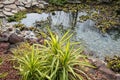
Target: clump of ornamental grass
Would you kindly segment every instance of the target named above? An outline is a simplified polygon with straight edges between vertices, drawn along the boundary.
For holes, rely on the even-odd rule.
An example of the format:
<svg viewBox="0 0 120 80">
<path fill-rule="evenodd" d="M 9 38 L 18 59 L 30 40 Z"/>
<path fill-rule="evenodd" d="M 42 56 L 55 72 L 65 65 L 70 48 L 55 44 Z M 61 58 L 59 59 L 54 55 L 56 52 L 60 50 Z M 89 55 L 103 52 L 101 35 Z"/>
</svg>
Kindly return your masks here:
<svg viewBox="0 0 120 80">
<path fill-rule="evenodd" d="M 21 51 L 20 47 L 16 48 L 18 49 L 13 50 L 14 56 L 14 60 L 19 64 L 16 68 L 20 71 L 20 73 L 22 76 L 23 80 L 79 80 L 90 79 L 88 75 L 84 72 L 86 66 L 87 67 L 94 67 L 87 61 L 87 57 L 86 56 L 81 54 L 82 50 L 81 48 L 77 48 L 76 45 L 81 43 L 77 42 L 71 42 L 70 39 L 72 36 L 73 35 L 69 33 L 69 31 L 65 33 L 62 37 L 60 37 L 52 32 L 52 31 L 48 29 L 49 37 L 45 40 L 44 45 L 36 44 L 35 44 L 32 46 L 27 43 L 24 43 L 24 46 Z M 27 46 L 25 45 L 27 44 Z"/>
</svg>

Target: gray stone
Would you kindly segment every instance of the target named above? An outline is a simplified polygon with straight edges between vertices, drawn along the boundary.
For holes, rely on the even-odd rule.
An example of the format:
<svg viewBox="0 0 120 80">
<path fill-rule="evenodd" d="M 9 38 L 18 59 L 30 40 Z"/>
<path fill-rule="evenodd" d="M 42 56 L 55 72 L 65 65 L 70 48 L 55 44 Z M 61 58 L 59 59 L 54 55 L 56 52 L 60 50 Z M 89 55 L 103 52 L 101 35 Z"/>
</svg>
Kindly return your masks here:
<svg viewBox="0 0 120 80">
<path fill-rule="evenodd" d="M 15 10 L 10 11 L 13 13 L 17 13 L 19 11 Z"/>
<path fill-rule="evenodd" d="M 0 4 L 0 8 L 1 10 L 4 6 L 1 2 Z"/>
<path fill-rule="evenodd" d="M 38 5 L 40 3 L 36 2 L 32 2 L 32 6 Z"/>
<path fill-rule="evenodd" d="M 11 5 L 6 5 L 5 8 L 16 9 L 18 7 L 14 4 L 9 4 Z"/>
<path fill-rule="evenodd" d="M 0 18 L 2 18 L 6 16 L 2 13 L 4 12 L 0 12 Z"/>
<path fill-rule="evenodd" d="M 31 1 L 30 3 L 28 3 L 24 6 L 27 8 L 31 7 L 32 5 Z"/>
<path fill-rule="evenodd" d="M 26 10 L 26 8 L 21 6 L 18 6 L 19 10 L 22 10 L 20 11 L 25 10 Z"/>
<path fill-rule="evenodd" d="M 10 16 L 15 15 L 11 12 L 8 12 L 4 10 L 3 9 L 3 13 L 7 16 Z"/>
<path fill-rule="evenodd" d="M 44 4 L 38 4 L 37 7 L 42 8 L 44 8 Z"/>
<path fill-rule="evenodd" d="M 15 0 L 6 0 L 2 3 L 6 5 L 11 4 L 15 2 Z"/>
<path fill-rule="evenodd" d="M 12 10 L 9 8 L 5 7 L 4 10 L 10 12 Z"/>
</svg>

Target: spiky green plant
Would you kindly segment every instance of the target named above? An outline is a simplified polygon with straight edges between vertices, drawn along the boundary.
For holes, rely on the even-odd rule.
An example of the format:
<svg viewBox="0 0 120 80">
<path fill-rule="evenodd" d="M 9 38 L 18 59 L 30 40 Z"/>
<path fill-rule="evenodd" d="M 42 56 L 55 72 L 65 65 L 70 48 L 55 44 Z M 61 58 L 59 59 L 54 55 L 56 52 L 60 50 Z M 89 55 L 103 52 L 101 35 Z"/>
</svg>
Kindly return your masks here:
<svg viewBox="0 0 120 80">
<path fill-rule="evenodd" d="M 70 42 L 70 37 L 71 39 L 72 34 L 69 34 L 69 31 L 60 38 L 49 30 L 48 30 L 50 35 L 49 40 L 46 40 L 47 45 L 46 50 L 47 48 L 47 52 L 43 52 L 50 56 L 48 58 L 48 62 L 50 66 L 50 67 L 48 71 L 49 71 L 49 72 L 48 76 L 49 75 L 51 80 L 84 80 L 84 78 L 90 79 L 89 78 L 85 72 L 84 71 L 85 66 L 94 67 L 90 65 L 89 62 L 87 62 L 86 56 L 85 56 L 79 53 L 83 52 L 82 51 L 81 48 L 76 49 L 76 44 L 80 44 L 77 42 Z M 77 68 L 75 67 L 76 65 L 77 67 Z M 83 74 L 84 76 L 84 77 L 82 76 Z M 42 48 L 41 49 L 42 51 Z"/>
<path fill-rule="evenodd" d="M 22 80 L 44 80 L 44 79 L 46 76 L 40 71 L 44 71 L 46 67 L 44 66 L 45 60 L 43 60 L 45 56 L 40 55 L 39 52 L 38 47 L 35 47 L 35 45 L 31 46 L 27 43 L 23 43 L 16 49 L 14 49 L 12 50 L 14 54 L 13 59 L 13 60 L 17 61 L 17 64 L 19 65 L 15 65 L 15 68 L 19 70 L 21 75 L 22 75 Z"/>
<path fill-rule="evenodd" d="M 34 43 L 33 47 L 28 44 L 24 44 L 24 45 L 18 47 L 17 49 L 13 50 L 14 56 L 14 60 L 16 60 L 19 65 L 18 64 L 17 70 L 18 68 L 22 76 L 23 80 L 84 80 L 84 78 L 87 78 L 89 80 L 89 78 L 85 72 L 84 73 L 85 66 L 92 67 L 88 61 L 87 60 L 86 56 L 82 55 L 81 52 L 82 52 L 81 48 L 76 48 L 76 44 L 80 44 L 77 42 L 71 42 L 70 39 L 72 35 L 73 34 L 69 34 L 69 30 L 63 37 L 60 38 L 48 29 L 49 36 L 50 37 L 46 39 L 44 43 L 45 43 L 45 45 L 35 44 Z"/>
</svg>

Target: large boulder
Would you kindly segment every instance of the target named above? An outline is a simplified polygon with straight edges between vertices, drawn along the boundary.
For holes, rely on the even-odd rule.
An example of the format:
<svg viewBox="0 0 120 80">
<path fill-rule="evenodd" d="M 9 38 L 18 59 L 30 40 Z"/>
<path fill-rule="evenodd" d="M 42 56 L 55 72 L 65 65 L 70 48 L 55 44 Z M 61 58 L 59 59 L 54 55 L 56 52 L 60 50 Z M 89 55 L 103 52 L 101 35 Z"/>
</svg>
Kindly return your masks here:
<svg viewBox="0 0 120 80">
<path fill-rule="evenodd" d="M 10 36 L 8 41 L 10 42 L 8 43 L 15 44 L 21 42 L 25 41 L 24 40 L 24 38 L 15 34 L 16 33 L 12 33 Z"/>
</svg>

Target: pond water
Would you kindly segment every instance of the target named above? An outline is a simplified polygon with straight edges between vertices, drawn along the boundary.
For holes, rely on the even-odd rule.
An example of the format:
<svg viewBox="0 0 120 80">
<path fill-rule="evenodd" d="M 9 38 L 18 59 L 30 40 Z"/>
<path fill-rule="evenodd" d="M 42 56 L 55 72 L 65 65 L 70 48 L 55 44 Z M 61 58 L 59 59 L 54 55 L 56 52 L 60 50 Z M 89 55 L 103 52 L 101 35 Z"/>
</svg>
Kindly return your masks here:
<svg viewBox="0 0 120 80">
<path fill-rule="evenodd" d="M 26 18 L 22 19 L 21 22 L 27 26 L 29 27 L 30 26 L 36 26 L 44 30 L 45 30 L 45 26 L 43 26 L 47 24 L 51 25 L 52 30 L 56 31 L 58 34 L 62 34 L 63 33 L 69 29 L 71 29 L 74 34 L 73 39 L 73 40 L 82 42 L 82 44 L 86 47 L 84 48 L 88 51 L 92 51 L 93 52 L 95 57 L 100 57 L 98 58 L 103 59 L 105 56 L 120 55 L 120 38 L 119 38 L 116 40 L 108 34 L 107 33 L 105 34 L 100 33 L 100 32 L 97 28 L 93 27 L 95 26 L 95 23 L 93 21 L 89 20 L 82 22 L 79 21 L 79 17 L 83 15 L 86 15 L 86 13 L 84 12 L 71 13 L 67 13 L 62 11 L 54 11 L 56 12 L 48 13 L 44 13 L 40 14 L 36 13 L 28 13 Z M 41 22 L 41 24 L 35 24 L 36 20 L 37 21 Z M 114 35 L 114 30 L 113 33 Z"/>
</svg>

